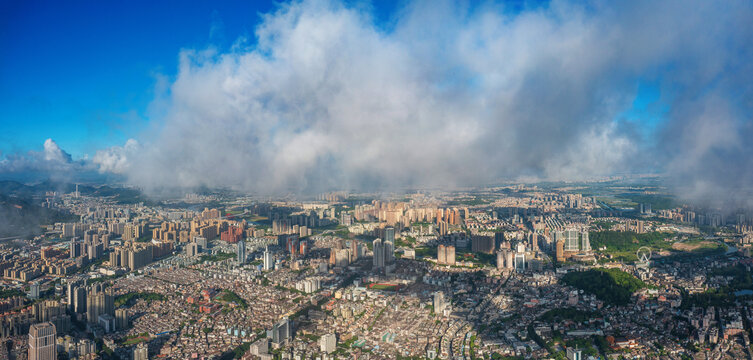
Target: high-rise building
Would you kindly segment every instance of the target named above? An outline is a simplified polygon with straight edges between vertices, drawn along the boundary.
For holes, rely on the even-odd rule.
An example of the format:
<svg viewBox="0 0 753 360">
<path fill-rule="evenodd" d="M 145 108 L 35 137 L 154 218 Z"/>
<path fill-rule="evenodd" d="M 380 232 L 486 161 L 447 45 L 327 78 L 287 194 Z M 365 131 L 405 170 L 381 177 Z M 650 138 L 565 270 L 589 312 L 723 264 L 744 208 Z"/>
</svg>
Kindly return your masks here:
<svg viewBox="0 0 753 360">
<path fill-rule="evenodd" d="M 199 245 L 195 242 L 189 242 L 186 246 L 186 255 L 190 257 L 194 257 L 198 255 L 199 253 Z"/>
<path fill-rule="evenodd" d="M 129 324 L 129 312 L 127 308 L 119 308 L 115 310 L 116 329 L 119 330 L 123 330 L 128 328 Z"/>
<path fill-rule="evenodd" d="M 444 310 L 445 306 L 444 295 L 441 291 L 438 291 L 433 294 L 433 303 L 434 313 L 437 314 L 442 314 Z"/>
<path fill-rule="evenodd" d="M 350 241 L 350 244 L 351 262 L 355 262 L 358 259 L 359 255 L 358 246 L 358 242 L 355 238 Z"/>
<path fill-rule="evenodd" d="M 588 231 L 583 231 L 581 234 L 581 249 L 583 252 L 587 252 L 591 251 L 591 248 L 589 239 L 589 235 Z"/>
<path fill-rule="evenodd" d="M 81 314 L 86 313 L 87 293 L 86 289 L 82 283 L 81 286 L 75 287 L 73 300 L 74 312 Z"/>
<path fill-rule="evenodd" d="M 335 351 L 337 345 L 336 336 L 336 335 L 332 333 L 330 334 L 326 334 L 321 337 L 319 342 L 320 344 L 320 351 L 328 354 L 331 353 Z"/>
<path fill-rule="evenodd" d="M 86 300 L 86 305 L 87 321 L 92 324 L 96 324 L 100 315 L 107 314 L 114 317 L 114 295 L 111 288 L 104 289 L 101 283 L 91 285 Z"/>
<path fill-rule="evenodd" d="M 384 232 L 385 236 L 385 241 L 389 241 L 393 243 L 394 245 L 395 235 L 395 231 L 394 227 L 386 227 Z"/>
<path fill-rule="evenodd" d="M 438 221 L 437 226 L 438 224 L 438 232 L 440 236 L 442 236 L 446 235 L 449 231 L 448 227 L 448 223 L 445 221 Z"/>
<path fill-rule="evenodd" d="M 384 252 L 384 261 L 383 259 L 384 264 L 392 264 L 395 262 L 394 249 L 394 244 L 392 241 L 386 240 L 383 242 Z"/>
<path fill-rule="evenodd" d="M 438 246 L 437 253 L 437 260 L 438 264 L 455 265 L 455 246 L 449 245 L 442 245 L 442 244 Z"/>
<path fill-rule="evenodd" d="M 569 230 L 565 230 L 565 241 L 564 250 L 567 251 L 578 251 L 579 249 L 578 238 L 578 233 L 579 232 L 574 229 L 567 229 Z"/>
<path fill-rule="evenodd" d="M 538 251 L 539 249 L 538 238 L 538 234 L 537 234 L 534 232 L 530 233 L 529 234 L 529 243 L 532 251 Z"/>
<path fill-rule="evenodd" d="M 565 260 L 564 251 L 565 245 L 565 241 L 564 240 L 560 240 L 555 243 L 556 248 L 556 260 L 559 262 L 564 262 Z"/>
<path fill-rule="evenodd" d="M 490 236 L 478 235 L 474 235 L 472 238 L 471 248 L 472 246 L 472 252 L 477 252 L 482 253 L 493 254 L 494 248 L 494 239 Z"/>
<path fill-rule="evenodd" d="M 456 250 L 455 246 L 450 245 L 445 247 L 445 263 L 449 265 L 455 265 L 456 263 L 456 256 L 455 254 Z"/>
<path fill-rule="evenodd" d="M 70 258 L 74 259 L 83 255 L 82 252 L 82 245 L 76 238 L 72 238 L 70 242 L 69 251 Z"/>
<path fill-rule="evenodd" d="M 267 246 L 263 254 L 263 268 L 265 271 L 270 270 L 274 267 L 274 260 L 272 255 Z"/>
<path fill-rule="evenodd" d="M 133 360 L 147 360 L 149 359 L 148 354 L 148 347 L 145 342 L 141 342 L 134 348 L 133 353 Z"/>
<path fill-rule="evenodd" d="M 385 264 L 384 259 L 384 247 L 383 243 L 381 239 L 378 238 L 373 241 L 373 267 L 377 269 L 384 268 Z"/>
<path fill-rule="evenodd" d="M 31 325 L 29 329 L 28 354 L 28 360 L 53 360 L 57 359 L 56 328 L 54 324 L 50 322 L 45 322 Z"/>
<path fill-rule="evenodd" d="M 40 293 L 40 285 L 39 283 L 35 281 L 30 284 L 28 296 L 31 299 L 39 299 Z"/>
<path fill-rule="evenodd" d="M 505 267 L 508 269 L 512 270 L 514 266 L 514 254 L 512 250 L 506 248 L 505 253 Z"/>
<path fill-rule="evenodd" d="M 516 253 L 514 259 L 514 267 L 516 272 L 521 272 L 525 271 L 526 265 L 526 260 L 525 253 Z"/>
<path fill-rule="evenodd" d="M 109 260 L 110 266 L 114 267 L 118 267 L 122 266 L 121 252 L 117 250 L 110 252 L 109 256 Z"/>
<path fill-rule="evenodd" d="M 501 270 L 505 268 L 505 261 L 506 255 L 505 251 L 499 250 L 496 253 L 496 266 L 498 270 Z"/>
<path fill-rule="evenodd" d="M 153 258 L 153 250 L 151 245 L 147 245 L 149 246 L 128 249 L 127 254 L 127 261 L 128 267 L 131 271 L 135 271 L 135 270 L 145 266 L 152 262 Z"/>
<path fill-rule="evenodd" d="M 237 262 L 240 264 L 244 264 L 246 260 L 246 250 L 245 241 L 241 240 L 237 242 Z"/>
<path fill-rule="evenodd" d="M 497 232 L 495 233 L 494 234 L 494 245 L 495 249 L 499 249 L 505 241 L 506 240 L 504 234 L 504 232 Z"/>
<path fill-rule="evenodd" d="M 69 278 L 66 287 L 66 289 L 68 308 L 70 312 L 75 312 L 75 303 L 76 289 L 80 286 L 81 282 L 77 279 L 73 278 Z"/>
<path fill-rule="evenodd" d="M 236 243 L 242 240 L 243 236 L 244 229 L 241 227 L 231 226 L 225 231 L 221 232 L 220 236 L 222 241 L 225 241 L 229 243 Z"/>
<path fill-rule="evenodd" d="M 271 331 L 271 337 L 273 343 L 278 344 L 282 343 L 292 337 L 292 330 L 290 321 L 288 317 L 284 317 L 284 318 L 274 325 Z"/>
</svg>

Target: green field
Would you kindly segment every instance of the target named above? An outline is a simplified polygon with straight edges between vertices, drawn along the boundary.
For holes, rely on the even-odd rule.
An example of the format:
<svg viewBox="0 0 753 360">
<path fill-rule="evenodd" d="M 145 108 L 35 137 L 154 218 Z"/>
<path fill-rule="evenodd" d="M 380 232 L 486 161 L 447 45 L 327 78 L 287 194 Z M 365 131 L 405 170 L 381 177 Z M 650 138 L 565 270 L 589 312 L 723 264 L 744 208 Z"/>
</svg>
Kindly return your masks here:
<svg viewBox="0 0 753 360">
<path fill-rule="evenodd" d="M 143 299 L 147 301 L 162 301 L 167 300 L 165 296 L 160 294 L 149 292 L 137 292 L 133 293 L 130 293 L 119 296 L 115 299 L 114 303 L 117 308 L 124 305 L 131 304 L 135 303 L 138 299 Z"/>
<path fill-rule="evenodd" d="M 589 237 L 592 249 L 603 254 L 611 255 L 611 260 L 632 263 L 638 260 L 636 254 L 638 249 L 645 246 L 651 249 L 654 254 L 654 259 L 658 260 L 656 254 L 661 251 L 668 251 L 672 254 L 663 258 L 670 261 L 679 260 L 683 258 L 713 255 L 723 253 L 727 247 L 717 242 L 697 238 L 681 241 L 675 241 L 672 233 L 655 232 L 640 234 L 633 232 L 601 231 L 599 232 L 589 232 Z M 597 250 L 605 247 L 605 250 Z"/>
<path fill-rule="evenodd" d="M 608 304 L 617 305 L 626 305 L 630 300 L 631 295 L 636 291 L 648 287 L 645 283 L 632 275 L 623 271 L 616 269 L 596 268 L 586 271 L 581 271 L 571 272 L 565 275 L 561 280 L 564 284 L 572 286 L 585 292 L 594 295 L 599 299 Z"/>
<path fill-rule="evenodd" d="M 600 232 L 590 232 L 589 237 L 591 248 L 595 250 L 605 247 L 606 249 L 602 253 L 611 255 L 614 260 L 626 262 L 633 262 L 637 261 L 636 251 L 643 246 L 649 247 L 653 251 L 670 250 L 673 243 L 664 239 L 672 236 L 671 234 L 659 232 L 655 232 L 643 234 L 632 232 L 602 231 Z"/>
</svg>

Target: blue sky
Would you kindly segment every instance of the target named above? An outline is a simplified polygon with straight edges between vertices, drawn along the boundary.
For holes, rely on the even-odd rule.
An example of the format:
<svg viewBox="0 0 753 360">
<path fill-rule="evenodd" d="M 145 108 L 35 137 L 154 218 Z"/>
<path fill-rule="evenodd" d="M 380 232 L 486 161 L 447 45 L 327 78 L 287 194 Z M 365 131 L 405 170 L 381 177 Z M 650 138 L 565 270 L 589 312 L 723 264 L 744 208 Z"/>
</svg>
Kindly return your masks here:
<svg viewBox="0 0 753 360">
<path fill-rule="evenodd" d="M 4 154 L 38 148 L 50 136 L 75 157 L 91 154 L 99 148 L 122 143 L 145 128 L 146 110 L 154 95 L 153 91 L 157 74 L 175 75 L 180 48 L 226 47 L 240 36 L 251 35 L 260 13 L 269 11 L 274 5 L 270 2 L 238 1 L 126 1 L 13 1 L 0 4 L 0 45 L 5 55 L 0 57 L 0 149 Z"/>
</svg>

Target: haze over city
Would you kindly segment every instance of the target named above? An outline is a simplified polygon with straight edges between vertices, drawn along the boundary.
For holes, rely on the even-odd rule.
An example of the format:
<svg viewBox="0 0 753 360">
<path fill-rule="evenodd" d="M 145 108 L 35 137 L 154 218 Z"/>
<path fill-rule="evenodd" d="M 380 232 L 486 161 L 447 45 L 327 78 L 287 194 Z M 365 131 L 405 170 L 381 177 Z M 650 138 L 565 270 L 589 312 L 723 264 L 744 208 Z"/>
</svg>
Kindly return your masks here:
<svg viewBox="0 0 753 360">
<path fill-rule="evenodd" d="M 753 1 L 442 1 L 303 0 L 299 1 L 8 1 L 0 2 L 0 248 L 0 359 L 9 359 L 687 359 L 753 359 L 753 259 Z"/>
</svg>

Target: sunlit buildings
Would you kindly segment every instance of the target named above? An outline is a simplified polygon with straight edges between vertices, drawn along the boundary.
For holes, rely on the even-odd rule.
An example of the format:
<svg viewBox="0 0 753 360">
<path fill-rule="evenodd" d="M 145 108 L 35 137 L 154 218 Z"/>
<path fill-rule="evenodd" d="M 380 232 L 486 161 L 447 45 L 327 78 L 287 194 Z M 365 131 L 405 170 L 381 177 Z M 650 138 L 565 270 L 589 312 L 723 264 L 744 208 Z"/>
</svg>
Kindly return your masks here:
<svg viewBox="0 0 753 360">
<path fill-rule="evenodd" d="M 32 325 L 29 329 L 29 335 L 28 346 L 29 344 L 28 357 L 29 360 L 52 360 L 57 359 L 56 330 L 55 325 L 49 322 L 45 322 Z"/>
<path fill-rule="evenodd" d="M 456 261 L 455 250 L 455 246 L 449 245 L 445 245 L 441 244 L 438 246 L 437 257 L 437 261 L 439 264 L 450 265 L 455 265 Z"/>
</svg>

